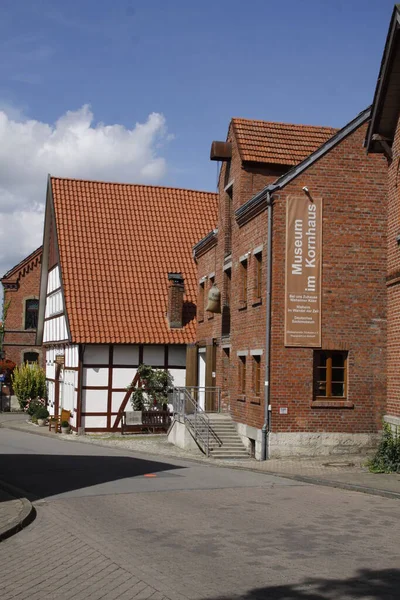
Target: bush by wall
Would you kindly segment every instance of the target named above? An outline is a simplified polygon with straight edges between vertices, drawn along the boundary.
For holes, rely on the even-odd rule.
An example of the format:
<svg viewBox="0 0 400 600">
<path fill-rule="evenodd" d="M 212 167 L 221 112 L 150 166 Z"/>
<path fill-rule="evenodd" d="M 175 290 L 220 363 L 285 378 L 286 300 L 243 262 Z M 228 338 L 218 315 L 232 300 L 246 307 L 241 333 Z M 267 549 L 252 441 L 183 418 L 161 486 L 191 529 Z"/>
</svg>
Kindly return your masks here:
<svg viewBox="0 0 400 600">
<path fill-rule="evenodd" d="M 392 427 L 387 423 L 384 422 L 382 438 L 375 456 L 368 462 L 369 471 L 377 473 L 389 473 L 393 472 L 400 473 L 400 435 L 398 431 L 393 431 Z"/>
<path fill-rule="evenodd" d="M 34 363 L 35 364 L 23 364 L 15 368 L 11 377 L 14 392 L 18 399 L 21 408 L 24 409 L 29 399 L 46 398 L 46 379 L 45 372 L 38 364 Z"/>
</svg>

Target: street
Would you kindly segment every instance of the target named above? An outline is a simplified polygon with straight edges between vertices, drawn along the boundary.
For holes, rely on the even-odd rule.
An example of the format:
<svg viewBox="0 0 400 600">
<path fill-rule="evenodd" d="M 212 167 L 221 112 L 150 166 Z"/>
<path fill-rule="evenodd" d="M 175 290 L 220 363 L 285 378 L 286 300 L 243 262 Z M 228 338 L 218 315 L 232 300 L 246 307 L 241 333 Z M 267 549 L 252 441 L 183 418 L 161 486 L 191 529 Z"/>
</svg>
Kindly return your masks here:
<svg viewBox="0 0 400 600">
<path fill-rule="evenodd" d="M 1 573 L 0 578 L 0 600 L 25 599 L 124 600 L 134 598 L 150 598 L 154 600 L 247 599 L 398 598 L 400 589 L 399 504 L 397 500 L 303 483 L 266 474 L 177 460 L 155 460 L 142 455 L 77 442 L 73 443 L 0 428 L 0 479 L 22 489 L 34 504 L 38 516 L 27 528 L 0 544 Z"/>
</svg>

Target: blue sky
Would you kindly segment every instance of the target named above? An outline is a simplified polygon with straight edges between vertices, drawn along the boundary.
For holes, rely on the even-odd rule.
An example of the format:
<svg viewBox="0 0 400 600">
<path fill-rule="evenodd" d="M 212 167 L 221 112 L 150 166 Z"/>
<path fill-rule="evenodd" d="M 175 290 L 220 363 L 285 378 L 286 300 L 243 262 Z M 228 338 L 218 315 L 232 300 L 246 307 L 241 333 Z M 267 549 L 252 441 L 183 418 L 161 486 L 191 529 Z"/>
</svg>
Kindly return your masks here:
<svg viewBox="0 0 400 600">
<path fill-rule="evenodd" d="M 217 166 L 209 161 L 210 143 L 215 139 L 224 139 L 231 116 L 341 127 L 371 103 L 393 5 L 392 0 L 317 0 L 246 0 L 228 0 L 193 2 L 178 0 L 79 0 L 2 0 L 0 28 L 0 107 L 7 116 L 7 156 L 12 156 L 18 135 L 23 140 L 30 119 L 29 144 L 38 146 L 35 166 L 47 143 L 43 140 L 61 136 L 73 121 L 72 131 L 90 129 L 101 123 L 115 128 L 101 130 L 109 143 L 107 153 L 122 141 L 123 156 L 137 122 L 143 125 L 145 156 L 139 168 L 118 168 L 116 155 L 109 166 L 105 156 L 86 174 L 106 179 L 121 177 L 180 187 L 215 190 Z M 12 197 L 20 211 L 25 212 L 23 179 L 30 210 L 36 211 L 35 228 L 39 227 L 44 198 L 45 173 L 62 168 L 63 163 L 48 159 L 40 161 L 41 177 L 28 191 L 29 175 L 23 168 L 30 159 L 26 156 L 19 171 L 0 170 L 0 208 L 11 220 L 19 218 L 6 205 L 5 199 Z M 91 117 L 67 117 L 54 133 L 54 123 L 69 111 L 78 111 L 90 104 Z M 8 253 L 11 262 L 39 240 L 39 235 L 14 251 L 0 246 L 0 251 Z M 75 176 L 86 176 L 83 153 Z M 139 138 L 132 156 L 134 161 L 142 143 Z M 19 179 L 19 186 L 7 184 L 12 177 Z M 152 123 L 147 123 L 151 112 L 158 115 Z M 10 125 L 11 121 L 24 125 L 25 129 Z M 75 174 L 72 162 L 66 174 Z M 101 145 L 101 138 L 96 136 L 95 146 Z M 63 156 L 59 144 L 56 153 Z M 28 144 L 21 142 L 26 153 Z"/>
</svg>

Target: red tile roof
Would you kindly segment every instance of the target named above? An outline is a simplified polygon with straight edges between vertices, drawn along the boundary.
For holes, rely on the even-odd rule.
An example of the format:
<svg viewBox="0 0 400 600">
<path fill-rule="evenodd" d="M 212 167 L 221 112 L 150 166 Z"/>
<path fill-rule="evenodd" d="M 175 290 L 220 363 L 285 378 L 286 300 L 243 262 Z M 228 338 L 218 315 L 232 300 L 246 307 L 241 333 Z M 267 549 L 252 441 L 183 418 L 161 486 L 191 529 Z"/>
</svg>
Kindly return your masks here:
<svg viewBox="0 0 400 600">
<path fill-rule="evenodd" d="M 233 118 L 232 124 L 242 160 L 246 161 L 279 164 L 284 165 L 295 165 L 303 160 L 336 133 L 338 130 L 334 128 L 280 123 Z"/>
<path fill-rule="evenodd" d="M 195 309 L 197 286 L 196 266 L 192 257 L 192 246 L 214 227 L 217 217 L 217 195 L 213 193 L 161 187 L 51 178 L 66 307 L 73 343 L 113 343 L 184 344 L 195 340 Z M 170 329 L 166 318 L 169 272 L 181 272 L 185 281 L 184 328 Z"/>
</svg>

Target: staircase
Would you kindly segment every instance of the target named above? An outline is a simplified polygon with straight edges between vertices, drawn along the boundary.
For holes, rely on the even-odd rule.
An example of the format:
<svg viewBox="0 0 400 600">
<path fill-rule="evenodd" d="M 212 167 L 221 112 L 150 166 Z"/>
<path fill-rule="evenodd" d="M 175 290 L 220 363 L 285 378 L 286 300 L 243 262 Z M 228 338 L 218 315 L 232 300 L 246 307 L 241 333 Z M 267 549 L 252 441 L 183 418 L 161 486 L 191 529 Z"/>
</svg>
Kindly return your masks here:
<svg viewBox="0 0 400 600">
<path fill-rule="evenodd" d="M 174 420 L 184 424 L 199 447 L 207 456 L 219 459 L 248 459 L 250 455 L 243 443 L 229 414 L 217 412 L 205 412 L 197 400 L 200 394 L 215 393 L 219 388 L 178 387 L 173 389 L 172 401 L 174 409 Z M 216 404 L 218 411 L 220 410 L 219 398 Z"/>
<path fill-rule="evenodd" d="M 234 423 L 229 415 L 214 413 L 207 413 L 208 419 L 208 424 L 213 434 L 209 436 L 209 456 L 218 459 L 249 459 L 249 453 L 245 447 L 237 431 Z M 198 439 L 203 438 L 207 435 L 206 424 L 204 428 L 200 428 Z M 187 419 L 189 427 L 192 431 L 191 423 L 192 419 L 189 415 Z"/>
</svg>

